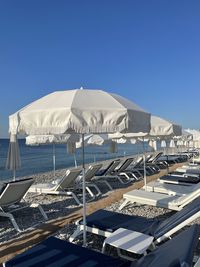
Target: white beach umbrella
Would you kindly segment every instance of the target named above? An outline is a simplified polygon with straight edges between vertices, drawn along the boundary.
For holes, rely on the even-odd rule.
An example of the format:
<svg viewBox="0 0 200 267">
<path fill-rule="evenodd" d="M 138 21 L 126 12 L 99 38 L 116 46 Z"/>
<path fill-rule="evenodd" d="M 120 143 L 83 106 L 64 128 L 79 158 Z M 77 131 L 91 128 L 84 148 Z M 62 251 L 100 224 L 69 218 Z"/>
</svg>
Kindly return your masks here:
<svg viewBox="0 0 200 267">
<path fill-rule="evenodd" d="M 55 148 L 56 143 L 57 144 L 67 144 L 72 146 L 72 144 L 79 140 L 79 135 L 75 134 L 72 135 L 68 134 L 62 134 L 58 135 L 58 134 L 56 135 L 30 135 L 26 137 L 26 145 L 34 146 L 41 145 L 48 145 L 52 144 L 53 146 L 53 174 L 55 178 L 56 157 Z M 71 150 L 68 149 L 69 153 L 72 154 Z"/>
<path fill-rule="evenodd" d="M 143 132 L 133 133 L 135 132 L 129 133 L 120 133 L 118 132 L 113 134 L 109 134 L 109 137 L 118 140 L 116 139 L 130 140 L 136 138 L 138 138 L 137 139 L 142 137 L 143 144 L 144 160 L 144 179 L 145 189 L 147 183 L 146 179 L 145 152 L 144 141 L 150 139 L 155 150 L 156 149 L 157 151 L 157 143 L 155 139 L 159 137 L 159 138 L 166 139 L 161 141 L 161 147 L 166 147 L 166 140 L 176 135 L 181 135 L 182 131 L 182 130 L 181 126 L 175 123 L 159 117 L 157 116 L 153 116 L 152 114 L 151 119 L 151 128 L 150 132 Z M 154 141 L 152 139 L 153 137 Z"/>
<path fill-rule="evenodd" d="M 96 145 L 101 146 L 105 144 L 109 144 L 113 141 L 110 139 L 109 138 L 108 134 L 86 134 L 84 137 L 84 144 L 85 146 L 90 145 Z M 78 140 L 80 141 L 76 142 L 76 147 L 78 148 L 82 147 L 82 140 Z"/>
<path fill-rule="evenodd" d="M 10 137 L 10 141 L 8 151 L 7 159 L 6 164 L 6 168 L 12 170 L 13 170 L 13 180 L 17 179 L 16 178 L 16 170 L 21 167 L 20 153 L 19 148 L 18 141 L 15 134 L 11 134 Z"/>
<path fill-rule="evenodd" d="M 157 151 L 157 141 L 154 139 L 150 139 L 149 142 L 149 146 L 153 148 L 154 151 Z"/>
<path fill-rule="evenodd" d="M 176 147 L 175 143 L 173 139 L 171 139 L 170 142 L 169 147 L 171 148 L 175 148 Z"/>
<path fill-rule="evenodd" d="M 84 134 L 94 133 L 121 132 L 148 132 L 150 129 L 150 114 L 146 112 L 129 100 L 118 95 L 99 90 L 77 90 L 56 91 L 28 105 L 9 117 L 9 129 L 11 133 L 42 134 L 53 134 L 74 133 L 78 133 L 82 134 L 83 168 L 83 234 L 84 245 L 86 242 L 86 214 L 85 191 L 85 179 L 84 175 L 85 171 L 84 150 Z"/>
<path fill-rule="evenodd" d="M 166 148 L 167 144 L 166 146 L 166 141 L 165 140 L 161 140 L 161 146 L 162 148 Z"/>
<path fill-rule="evenodd" d="M 175 123 L 159 117 L 157 116 L 151 116 L 151 128 L 150 133 L 149 135 L 153 137 L 154 136 L 159 137 L 159 136 L 161 137 L 166 136 L 164 137 L 177 136 L 182 134 L 182 127 L 179 125 Z"/>
<path fill-rule="evenodd" d="M 111 138 L 110 139 L 108 134 L 87 134 L 85 135 L 84 136 L 84 146 L 101 146 L 105 144 L 110 145 L 109 153 L 116 153 L 117 151 L 117 146 L 115 142 L 113 142 Z M 82 140 L 80 139 L 77 143 L 76 141 L 76 146 L 77 148 L 81 148 L 82 146 Z M 96 158 L 94 154 L 94 161 L 96 161 Z"/>
</svg>

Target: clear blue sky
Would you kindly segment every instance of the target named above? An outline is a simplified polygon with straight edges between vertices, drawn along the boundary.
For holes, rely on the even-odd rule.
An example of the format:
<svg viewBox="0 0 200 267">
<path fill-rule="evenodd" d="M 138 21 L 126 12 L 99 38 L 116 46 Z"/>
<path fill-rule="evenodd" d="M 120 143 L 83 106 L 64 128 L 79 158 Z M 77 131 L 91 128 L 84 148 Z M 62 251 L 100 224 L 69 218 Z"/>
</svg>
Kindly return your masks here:
<svg viewBox="0 0 200 267">
<path fill-rule="evenodd" d="M 200 128 L 200 0 L 73 0 L 0 0 L 0 88 L 1 92 L 0 103 L 0 136 L 6 136 L 8 129 L 8 115 L 13 113 L 25 105 L 42 96 L 56 90 L 79 88 L 80 86 L 93 89 L 102 89 L 125 96 L 152 113 L 177 122 L 183 125 L 183 127 Z"/>
</svg>

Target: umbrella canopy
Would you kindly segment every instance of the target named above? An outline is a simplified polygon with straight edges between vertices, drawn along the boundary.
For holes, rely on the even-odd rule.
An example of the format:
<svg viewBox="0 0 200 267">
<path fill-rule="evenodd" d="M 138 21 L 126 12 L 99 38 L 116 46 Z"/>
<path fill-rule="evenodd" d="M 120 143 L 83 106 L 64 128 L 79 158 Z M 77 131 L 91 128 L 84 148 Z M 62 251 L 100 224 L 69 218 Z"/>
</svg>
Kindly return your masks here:
<svg viewBox="0 0 200 267">
<path fill-rule="evenodd" d="M 77 142 L 79 139 L 79 135 L 61 134 L 59 135 L 30 135 L 26 137 L 26 145 L 40 145 L 57 144 L 66 144 L 69 142 Z"/>
<path fill-rule="evenodd" d="M 53 175 L 55 178 L 55 174 L 56 166 L 55 168 L 56 163 L 55 146 L 55 144 L 67 144 L 67 149 L 68 153 L 72 154 L 76 153 L 72 150 L 73 146 L 79 139 L 80 138 L 78 134 L 72 134 L 74 135 L 66 134 L 61 134 L 59 135 L 30 135 L 26 137 L 26 145 L 34 146 L 41 145 L 48 145 L 52 144 L 53 146 Z M 77 166 L 76 159 L 74 155 L 75 165 L 76 166 Z"/>
<path fill-rule="evenodd" d="M 13 180 L 15 180 L 16 176 L 16 171 L 19 167 L 20 169 L 21 164 L 19 148 L 18 141 L 16 137 L 16 135 L 11 134 L 10 139 L 9 147 L 8 152 L 6 164 L 6 168 L 12 170 L 13 170 Z"/>
<path fill-rule="evenodd" d="M 174 140 L 173 139 L 171 140 L 170 141 L 169 147 L 171 148 L 175 148 L 176 146 Z"/>
<path fill-rule="evenodd" d="M 150 136 L 168 136 L 166 137 L 173 136 L 178 136 L 182 134 L 182 127 L 179 125 L 175 123 L 169 121 L 165 119 L 161 118 L 157 116 L 151 116 L 151 125 Z"/>
<path fill-rule="evenodd" d="M 109 135 L 107 134 L 88 134 L 84 136 L 84 144 L 85 146 L 90 145 L 95 145 L 102 146 L 104 144 L 109 144 L 113 141 L 109 138 Z M 80 140 L 76 143 L 76 147 L 78 148 L 82 147 L 82 140 Z"/>
<path fill-rule="evenodd" d="M 149 132 L 150 128 L 150 114 L 145 111 L 129 100 L 118 95 L 106 92 L 102 90 L 77 90 L 58 91 L 50 94 L 28 105 L 9 117 L 9 131 L 12 133 L 41 134 L 82 133 L 83 165 L 83 235 L 84 245 L 86 242 L 86 213 L 85 190 L 85 183 L 84 144 L 84 134 L 90 133 L 127 132 Z"/>
<path fill-rule="evenodd" d="M 180 125 L 176 124 L 162 118 L 155 116 L 151 116 L 151 127 L 150 132 L 138 132 L 120 133 L 118 132 L 113 134 L 109 134 L 109 138 L 117 139 L 118 138 L 124 138 L 128 139 L 135 138 L 144 137 L 149 138 L 154 137 L 167 137 L 167 138 L 172 136 L 181 135 L 182 133 L 182 129 Z"/>
<path fill-rule="evenodd" d="M 106 92 L 102 90 L 83 90 L 78 89 L 74 90 L 57 91 L 41 98 L 28 105 L 9 117 L 9 129 L 11 133 L 40 134 L 59 134 L 76 132 L 77 133 L 94 133 L 123 132 L 149 132 L 150 128 L 150 114 L 145 111 L 132 102 L 118 95 Z"/>
</svg>

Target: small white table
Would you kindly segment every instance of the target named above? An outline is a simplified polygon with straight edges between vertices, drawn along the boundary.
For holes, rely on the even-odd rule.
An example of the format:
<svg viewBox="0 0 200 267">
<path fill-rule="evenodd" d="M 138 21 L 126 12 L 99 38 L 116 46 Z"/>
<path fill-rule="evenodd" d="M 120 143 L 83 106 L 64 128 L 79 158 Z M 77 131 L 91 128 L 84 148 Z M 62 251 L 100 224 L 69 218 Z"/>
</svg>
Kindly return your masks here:
<svg viewBox="0 0 200 267">
<path fill-rule="evenodd" d="M 154 237 L 138 232 L 129 230 L 124 228 L 120 228 L 114 232 L 108 237 L 104 240 L 102 251 L 103 252 L 105 251 L 105 247 L 106 245 L 110 245 L 116 247 L 120 256 L 130 259 L 130 257 L 125 256 L 120 253 L 120 249 L 137 254 L 145 254 L 146 251 L 152 243 L 154 238 Z"/>
</svg>

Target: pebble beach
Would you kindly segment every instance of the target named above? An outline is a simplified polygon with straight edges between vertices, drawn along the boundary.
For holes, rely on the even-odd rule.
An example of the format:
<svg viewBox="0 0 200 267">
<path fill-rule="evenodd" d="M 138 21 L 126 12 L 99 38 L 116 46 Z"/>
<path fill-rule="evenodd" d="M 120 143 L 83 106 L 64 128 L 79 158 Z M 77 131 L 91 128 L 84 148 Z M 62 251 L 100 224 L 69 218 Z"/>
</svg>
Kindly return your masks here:
<svg viewBox="0 0 200 267">
<path fill-rule="evenodd" d="M 15 230 L 9 220 L 1 218 L 0 235 L 0 245 L 5 245 L 9 240 L 14 242 L 20 238 L 28 230 L 36 228 L 45 222 L 39 211 L 34 208 L 28 208 L 22 210 L 18 213 L 15 214 L 15 218 L 20 227 L 23 231 L 19 233 Z M 47 215 L 49 220 L 55 220 L 58 218 L 69 215 L 74 212 L 79 210 L 80 208 L 71 197 L 63 196 L 42 194 L 38 195 L 34 193 L 28 193 L 25 198 L 26 202 L 33 203 L 37 203 L 41 204 Z M 120 212 L 124 214 L 132 215 L 136 215 L 149 218 L 153 218 L 161 220 L 163 220 L 171 215 L 175 212 L 167 209 L 144 205 L 134 205 L 128 206 L 121 210 L 119 210 L 119 206 L 121 205 L 123 200 L 122 199 L 118 201 L 113 203 L 105 208 L 106 209 L 111 211 Z M 31 176 L 35 178 L 35 183 L 46 183 L 54 180 L 54 179 L 62 177 L 67 169 L 56 170 L 56 175 L 54 178 L 52 172 L 41 173 L 37 175 Z M 88 247 L 97 251 L 101 251 L 102 246 L 104 238 L 93 234 L 87 234 L 87 239 Z M 77 226 L 73 223 L 65 225 L 62 229 L 53 234 L 57 237 L 64 240 L 68 240 L 71 234 L 75 231 L 76 227 Z M 114 189 L 125 188 L 119 182 L 113 181 L 112 185 Z M 108 197 L 110 192 L 105 188 L 101 187 L 103 195 L 98 198 Z M 82 245 L 82 236 L 78 236 L 80 237 L 75 240 L 75 243 Z M 192 223 L 200 223 L 200 219 L 198 219 Z M 115 256 L 115 250 L 112 255 Z M 23 178 L 28 178 L 28 176 Z"/>
</svg>

